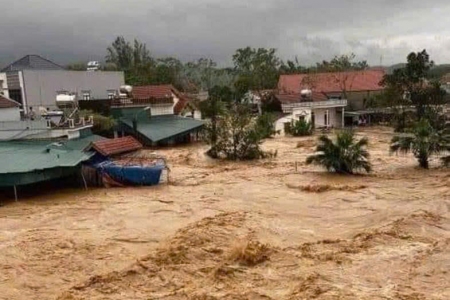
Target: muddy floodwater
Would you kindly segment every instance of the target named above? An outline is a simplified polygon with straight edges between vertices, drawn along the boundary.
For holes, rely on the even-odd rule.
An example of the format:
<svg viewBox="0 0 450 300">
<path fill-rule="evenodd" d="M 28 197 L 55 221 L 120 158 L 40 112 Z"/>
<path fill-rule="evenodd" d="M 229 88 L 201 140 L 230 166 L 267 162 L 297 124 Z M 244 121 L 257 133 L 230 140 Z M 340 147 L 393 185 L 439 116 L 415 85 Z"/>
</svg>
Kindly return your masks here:
<svg viewBox="0 0 450 300">
<path fill-rule="evenodd" d="M 278 150 L 278 158 L 256 162 L 216 162 L 204 156 L 204 145 L 193 145 L 159 151 L 168 158 L 171 169 L 170 184 L 146 188 L 126 188 L 67 191 L 25 199 L 17 203 L 9 202 L 0 208 L 0 299 L 204 299 L 450 299 L 450 170 L 438 168 L 435 161 L 431 170 L 419 170 L 412 156 L 389 156 L 388 145 L 393 133 L 387 128 L 372 128 L 359 131 L 358 136 L 369 136 L 374 173 L 366 176 L 343 176 L 328 174 L 319 168 L 304 165 L 305 157 L 314 151 L 316 137 L 296 138 L 279 137 L 266 141 L 263 147 L 269 150 Z"/>
</svg>

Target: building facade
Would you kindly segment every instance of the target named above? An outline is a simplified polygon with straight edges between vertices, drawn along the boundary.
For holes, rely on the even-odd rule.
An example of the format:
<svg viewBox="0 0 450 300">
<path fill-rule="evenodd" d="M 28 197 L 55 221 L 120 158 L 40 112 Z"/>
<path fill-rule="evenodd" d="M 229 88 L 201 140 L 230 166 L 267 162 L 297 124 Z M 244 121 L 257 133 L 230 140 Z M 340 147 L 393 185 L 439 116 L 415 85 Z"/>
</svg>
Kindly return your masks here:
<svg viewBox="0 0 450 300">
<path fill-rule="evenodd" d="M 24 114 L 29 113 L 30 107 L 36 111 L 41 107 L 53 109 L 57 108 L 57 100 L 67 96 L 72 96 L 72 100 L 84 100 L 107 99 L 115 95 L 120 86 L 124 84 L 124 76 L 123 72 L 72 71 L 58 70 L 24 70 L 6 74 L 8 90 L 10 98 L 22 104 Z"/>
<path fill-rule="evenodd" d="M 29 55 L 3 68 L 0 74 L 0 81 L 3 85 L 2 89 L 5 95 L 21 104 L 23 113 L 28 114 L 31 110 L 38 111 L 40 107 L 51 109 L 57 108 L 57 100 L 66 101 L 106 99 L 114 97 L 121 86 L 125 84 L 123 72 L 81 71 L 72 71 L 66 70 L 59 65 L 37 55 Z"/>
</svg>

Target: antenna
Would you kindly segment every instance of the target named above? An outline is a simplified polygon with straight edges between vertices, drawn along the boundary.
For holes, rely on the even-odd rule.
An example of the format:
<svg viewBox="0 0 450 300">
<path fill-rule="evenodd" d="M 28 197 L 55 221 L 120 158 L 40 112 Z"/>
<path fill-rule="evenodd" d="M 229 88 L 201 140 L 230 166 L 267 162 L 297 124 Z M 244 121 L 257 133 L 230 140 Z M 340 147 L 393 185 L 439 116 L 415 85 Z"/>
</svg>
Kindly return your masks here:
<svg viewBox="0 0 450 300">
<path fill-rule="evenodd" d="M 383 63 L 382 65 L 383 61 L 383 55 L 381 55 L 380 58 L 380 66 L 383 66 Z"/>
</svg>

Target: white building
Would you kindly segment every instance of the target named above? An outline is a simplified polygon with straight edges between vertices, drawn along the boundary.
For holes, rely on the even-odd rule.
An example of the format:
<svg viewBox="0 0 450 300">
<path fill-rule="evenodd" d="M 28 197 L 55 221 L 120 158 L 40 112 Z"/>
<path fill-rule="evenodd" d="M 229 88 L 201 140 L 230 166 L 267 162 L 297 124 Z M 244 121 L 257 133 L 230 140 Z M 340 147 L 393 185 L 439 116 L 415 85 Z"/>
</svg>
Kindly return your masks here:
<svg viewBox="0 0 450 300">
<path fill-rule="evenodd" d="M 275 126 L 277 131 L 279 130 L 281 134 L 284 134 L 285 127 L 290 125 L 292 121 L 296 121 L 303 118 L 305 121 L 312 122 L 315 128 L 340 128 L 344 127 L 344 120 L 345 108 L 347 105 L 347 100 L 343 99 L 328 99 L 325 94 L 315 93 L 305 89 L 300 95 L 277 95 L 277 99 L 281 102 L 282 110 L 285 116 L 277 120 Z"/>
<path fill-rule="evenodd" d="M 0 95 L 0 122 L 4 122 L 19 121 L 21 120 L 20 109 L 20 104 L 17 102 L 6 97 L 7 96 Z"/>
</svg>

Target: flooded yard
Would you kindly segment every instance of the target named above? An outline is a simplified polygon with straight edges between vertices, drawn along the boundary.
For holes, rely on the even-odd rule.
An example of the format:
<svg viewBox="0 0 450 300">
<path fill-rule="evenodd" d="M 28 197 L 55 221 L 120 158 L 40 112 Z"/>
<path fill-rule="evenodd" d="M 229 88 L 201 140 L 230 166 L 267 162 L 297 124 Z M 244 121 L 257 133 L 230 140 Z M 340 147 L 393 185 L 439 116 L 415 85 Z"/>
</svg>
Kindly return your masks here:
<svg viewBox="0 0 450 300">
<path fill-rule="evenodd" d="M 169 184 L 156 187 L 67 191 L 32 198 L 0 207 L 0 299 L 308 299 L 450 299 L 450 170 L 434 167 L 430 170 L 419 170 L 413 156 L 390 156 L 388 150 L 392 132 L 384 128 L 370 128 L 358 132 L 359 136 L 368 136 L 374 172 L 370 175 L 342 176 L 325 173 L 321 168 L 304 165 L 305 158 L 314 151 L 316 137 L 297 138 L 279 137 L 268 140 L 263 145 L 266 150 L 278 150 L 278 158 L 254 162 L 216 162 L 204 156 L 205 146 L 194 145 L 159 151 L 168 158 L 171 170 Z"/>
</svg>

